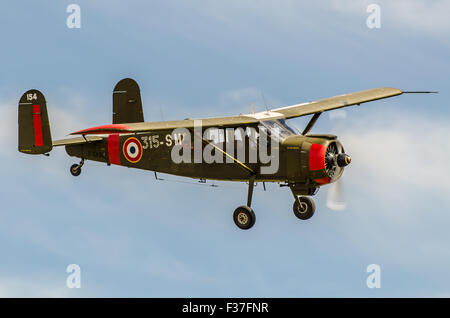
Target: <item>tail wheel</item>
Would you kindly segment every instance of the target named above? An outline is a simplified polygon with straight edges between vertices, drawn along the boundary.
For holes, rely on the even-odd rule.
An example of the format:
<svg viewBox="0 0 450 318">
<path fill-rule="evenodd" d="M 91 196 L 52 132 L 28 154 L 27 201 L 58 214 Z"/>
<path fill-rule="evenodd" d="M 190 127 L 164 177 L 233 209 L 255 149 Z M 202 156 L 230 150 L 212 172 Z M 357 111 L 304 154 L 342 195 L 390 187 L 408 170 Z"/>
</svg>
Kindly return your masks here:
<svg viewBox="0 0 450 318">
<path fill-rule="evenodd" d="M 245 230 L 249 229 L 255 224 L 256 218 L 254 211 L 249 207 L 247 206 L 240 206 L 234 211 L 233 218 L 236 225 L 237 226 L 241 229 Z"/>
<path fill-rule="evenodd" d="M 299 199 L 294 201 L 293 210 L 294 213 L 296 217 L 302 220 L 306 220 L 310 218 L 314 215 L 315 209 L 315 204 L 313 200 L 309 197 L 300 197 Z"/>
<path fill-rule="evenodd" d="M 70 167 L 70 171 L 73 176 L 79 176 L 81 173 L 81 168 L 78 164 L 74 164 Z"/>
</svg>

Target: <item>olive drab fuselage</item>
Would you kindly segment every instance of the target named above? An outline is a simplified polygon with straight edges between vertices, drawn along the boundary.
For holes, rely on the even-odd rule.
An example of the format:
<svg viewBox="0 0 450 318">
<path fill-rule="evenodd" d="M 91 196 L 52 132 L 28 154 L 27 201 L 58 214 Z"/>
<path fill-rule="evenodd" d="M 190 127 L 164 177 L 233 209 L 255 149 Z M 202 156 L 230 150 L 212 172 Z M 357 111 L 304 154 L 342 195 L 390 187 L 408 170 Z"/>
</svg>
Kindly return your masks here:
<svg viewBox="0 0 450 318">
<path fill-rule="evenodd" d="M 194 162 L 193 142 L 187 142 L 169 130 L 152 133 L 124 134 L 113 134 L 103 137 L 103 141 L 73 145 L 66 145 L 66 150 L 69 155 L 84 159 L 169 174 L 200 179 L 206 179 L 232 181 L 248 181 L 250 172 L 233 162 L 227 162 L 224 154 L 221 162 L 207 163 L 203 161 L 199 163 Z M 337 178 L 329 178 L 325 169 L 325 160 L 324 153 L 314 153 L 310 150 L 318 145 L 324 150 L 332 142 L 339 142 L 334 135 L 295 135 L 283 139 L 272 151 L 278 152 L 278 158 L 279 162 L 277 171 L 272 174 L 260 174 L 262 164 L 258 162 L 248 163 L 250 147 L 249 138 L 245 138 L 244 144 L 246 161 L 243 163 L 255 172 L 255 180 L 260 181 L 285 182 L 296 185 L 297 192 L 307 194 L 313 191 L 319 186 L 333 181 Z M 181 143 L 191 147 L 190 162 L 175 163 L 172 159 L 171 153 L 174 146 Z M 129 153 L 130 144 L 134 148 L 135 154 Z M 225 142 L 220 145 L 225 150 Z M 206 145 L 202 144 L 202 153 Z"/>
</svg>

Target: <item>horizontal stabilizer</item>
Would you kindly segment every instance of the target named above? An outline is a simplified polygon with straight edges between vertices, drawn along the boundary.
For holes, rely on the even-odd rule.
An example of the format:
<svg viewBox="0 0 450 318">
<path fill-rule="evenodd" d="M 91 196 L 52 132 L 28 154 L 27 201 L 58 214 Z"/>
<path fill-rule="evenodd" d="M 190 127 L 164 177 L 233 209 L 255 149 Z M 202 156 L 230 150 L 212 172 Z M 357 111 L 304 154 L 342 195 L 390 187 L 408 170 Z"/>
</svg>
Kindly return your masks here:
<svg viewBox="0 0 450 318">
<path fill-rule="evenodd" d="M 83 137 L 78 137 L 65 139 L 53 141 L 53 146 L 59 146 L 74 145 L 87 143 L 99 141 L 103 140 L 103 138 L 98 136 L 87 136 Z"/>
</svg>

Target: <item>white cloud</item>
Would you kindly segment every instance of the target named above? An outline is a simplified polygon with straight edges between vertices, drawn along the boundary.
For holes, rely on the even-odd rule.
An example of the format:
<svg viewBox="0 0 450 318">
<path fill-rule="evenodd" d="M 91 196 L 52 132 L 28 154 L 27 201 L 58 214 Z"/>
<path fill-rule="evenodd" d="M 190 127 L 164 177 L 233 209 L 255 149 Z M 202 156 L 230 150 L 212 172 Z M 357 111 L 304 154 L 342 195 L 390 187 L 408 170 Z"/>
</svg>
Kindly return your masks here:
<svg viewBox="0 0 450 318">
<path fill-rule="evenodd" d="M 347 153 L 352 156 L 352 163 L 344 170 L 343 178 L 348 208 L 343 213 L 341 218 L 336 218 L 336 222 L 351 222 L 347 224 L 342 223 L 338 225 L 342 234 L 348 236 L 360 250 L 362 254 L 366 254 L 382 263 L 388 262 L 409 270 L 417 270 L 417 266 L 429 266 L 436 270 L 442 270 L 450 260 L 447 252 L 449 236 L 444 224 L 450 220 L 447 212 L 450 207 L 450 181 L 447 170 L 450 149 L 445 139 L 450 133 L 450 119 L 420 116 L 416 113 L 386 113 L 371 111 L 362 116 L 349 113 L 349 119 L 334 131 L 342 142 Z"/>
<path fill-rule="evenodd" d="M 361 118 L 357 124 L 344 129 L 340 135 L 345 144 L 346 149 L 352 156 L 353 160 L 351 169 L 360 176 L 354 179 L 360 181 L 360 185 L 378 193 L 391 194 L 396 197 L 401 193 L 412 188 L 422 191 L 430 191 L 444 195 L 450 192 L 450 179 L 445 177 L 445 171 L 450 155 L 450 149 L 444 137 L 450 135 L 450 121 L 413 116 L 395 115 L 389 118 L 390 123 L 377 128 L 375 124 L 384 122 L 383 116 L 371 113 L 369 118 Z"/>
<path fill-rule="evenodd" d="M 251 32 L 263 38 L 267 27 L 278 29 L 294 33 L 302 30 L 314 28 L 316 32 L 322 29 L 334 28 L 336 22 L 345 28 L 354 29 L 364 25 L 369 14 L 366 10 L 368 5 L 375 3 L 379 4 L 381 8 L 382 27 L 393 27 L 403 33 L 408 33 L 413 29 L 417 31 L 431 33 L 432 35 L 450 32 L 450 19 L 447 18 L 450 11 L 450 2 L 443 0 L 432 1 L 420 0 L 398 0 L 394 1 L 386 0 L 377 1 L 369 0 L 360 1 L 342 0 L 336 0 L 313 2 L 287 0 L 281 1 L 242 1 L 232 0 L 224 2 L 207 2 L 200 5 L 189 1 L 183 3 L 184 10 L 192 10 L 200 17 L 220 26 L 243 33 Z M 195 26 L 197 22 L 191 21 L 188 28 L 179 28 L 178 31 L 191 38 L 196 37 L 195 33 L 190 33 L 191 27 Z M 169 5 L 170 9 L 176 12 L 175 6 L 179 7 L 180 3 Z M 356 20 L 360 19 L 361 23 L 355 24 Z M 215 30 L 209 30 L 212 36 Z M 355 20 L 349 21 L 348 16 Z"/>
<path fill-rule="evenodd" d="M 9 102 L 4 102 L 0 101 L 0 110 L 1 114 L 0 119 L 0 142 L 2 146 L 0 150 L 3 153 L 9 152 L 9 148 L 10 148 L 14 145 L 16 146 L 15 151 L 17 148 L 17 115 L 17 102 L 7 101 Z"/>
</svg>

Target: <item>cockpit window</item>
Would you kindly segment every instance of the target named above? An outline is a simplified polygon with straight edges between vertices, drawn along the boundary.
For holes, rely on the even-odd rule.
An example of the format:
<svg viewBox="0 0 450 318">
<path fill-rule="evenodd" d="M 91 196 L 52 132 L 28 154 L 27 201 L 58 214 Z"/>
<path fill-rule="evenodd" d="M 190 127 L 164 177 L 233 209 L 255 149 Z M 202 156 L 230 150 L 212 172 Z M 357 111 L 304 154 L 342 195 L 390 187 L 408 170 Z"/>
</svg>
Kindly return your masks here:
<svg viewBox="0 0 450 318">
<path fill-rule="evenodd" d="M 301 134 L 299 130 L 294 126 L 293 126 L 287 122 L 286 121 L 285 119 L 281 119 L 277 120 L 280 124 L 281 125 L 291 132 L 295 135 L 299 135 Z"/>
<path fill-rule="evenodd" d="M 291 126 L 286 123 L 285 119 L 279 119 L 275 120 L 269 120 L 261 121 L 261 124 L 266 128 L 269 135 L 273 138 L 277 138 L 281 141 L 290 136 L 296 135 L 300 134 L 297 129 Z"/>
</svg>

